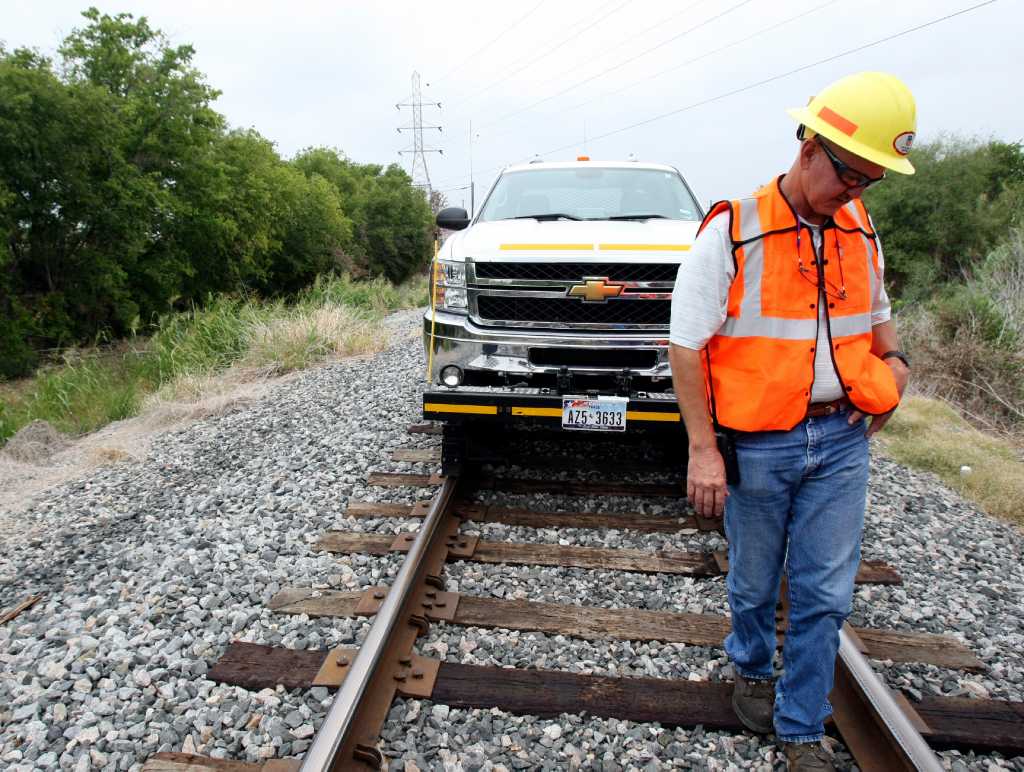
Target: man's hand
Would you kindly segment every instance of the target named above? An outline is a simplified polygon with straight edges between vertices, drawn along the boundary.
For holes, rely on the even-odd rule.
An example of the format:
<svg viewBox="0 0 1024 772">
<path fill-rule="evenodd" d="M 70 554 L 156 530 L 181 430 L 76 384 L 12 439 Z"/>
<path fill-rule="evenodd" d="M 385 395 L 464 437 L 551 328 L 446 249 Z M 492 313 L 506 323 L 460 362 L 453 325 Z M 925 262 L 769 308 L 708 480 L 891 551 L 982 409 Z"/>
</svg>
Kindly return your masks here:
<svg viewBox="0 0 1024 772">
<path fill-rule="evenodd" d="M 725 500 L 728 495 L 724 462 L 716 446 L 712 446 L 702 449 L 690 449 L 687 474 L 687 498 L 698 514 L 704 517 L 720 517 L 724 514 Z"/>
<path fill-rule="evenodd" d="M 900 398 L 903 394 L 909 379 L 909 369 L 900 359 L 893 357 L 884 360 L 892 370 Z M 882 429 L 895 411 L 895 407 L 892 411 L 873 417 L 865 434 L 869 438 Z M 861 420 L 866 415 L 860 411 L 853 410 L 848 420 L 851 425 Z"/>
</svg>

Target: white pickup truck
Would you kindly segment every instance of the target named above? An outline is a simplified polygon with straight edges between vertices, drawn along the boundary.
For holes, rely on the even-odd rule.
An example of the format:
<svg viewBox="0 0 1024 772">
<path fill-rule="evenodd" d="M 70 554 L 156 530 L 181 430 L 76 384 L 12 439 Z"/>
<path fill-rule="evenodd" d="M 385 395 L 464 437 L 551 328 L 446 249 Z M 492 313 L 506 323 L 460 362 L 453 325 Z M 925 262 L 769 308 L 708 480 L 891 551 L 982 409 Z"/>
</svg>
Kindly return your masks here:
<svg viewBox="0 0 1024 772">
<path fill-rule="evenodd" d="M 671 166 L 633 162 L 597 162 L 582 158 L 574 162 L 534 163 L 508 167 L 499 175 L 472 221 L 462 208 L 445 208 L 437 217 L 438 226 L 456 231 L 444 241 L 434 265 L 431 308 L 424 315 L 424 341 L 430 368 L 430 385 L 424 395 L 424 417 L 462 428 L 495 423 L 541 422 L 563 430 L 624 431 L 654 424 L 681 434 L 667 357 L 671 294 L 677 271 L 692 244 L 703 213 L 681 174 Z M 456 468 L 461 451 L 452 450 L 447 467 Z"/>
</svg>

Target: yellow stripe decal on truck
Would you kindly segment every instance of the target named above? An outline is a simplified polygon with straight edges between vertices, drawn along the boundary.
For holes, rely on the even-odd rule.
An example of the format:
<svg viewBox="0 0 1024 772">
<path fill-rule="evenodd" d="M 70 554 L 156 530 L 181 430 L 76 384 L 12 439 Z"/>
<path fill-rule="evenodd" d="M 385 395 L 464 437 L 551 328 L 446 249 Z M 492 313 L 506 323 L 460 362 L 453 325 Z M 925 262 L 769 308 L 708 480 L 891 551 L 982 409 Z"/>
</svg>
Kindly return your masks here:
<svg viewBox="0 0 1024 772">
<path fill-rule="evenodd" d="M 537 416 L 558 417 L 562 416 L 562 408 L 545 408 L 517 407 L 511 407 L 511 414 L 514 416 Z"/>
<path fill-rule="evenodd" d="M 607 251 L 689 251 L 692 245 L 686 244 L 610 244 L 599 244 L 599 249 Z"/>
<path fill-rule="evenodd" d="M 457 404 L 429 403 L 424 403 L 424 412 L 457 413 L 493 415 L 497 415 L 498 410 L 496 406 Z"/>
<path fill-rule="evenodd" d="M 587 244 L 540 244 L 526 243 L 520 244 L 513 243 L 509 244 L 501 244 L 500 249 L 504 251 L 513 250 L 540 251 L 551 251 L 555 250 L 570 251 L 593 251 L 594 247 L 593 243 Z"/>
<path fill-rule="evenodd" d="M 680 422 L 680 415 L 676 413 L 639 411 L 626 411 L 627 420 L 653 421 L 672 422 Z"/>
<path fill-rule="evenodd" d="M 493 415 L 498 415 L 498 406 L 436 403 L 425 403 L 424 412 Z M 640 421 L 673 422 L 680 422 L 680 417 L 678 413 L 642 411 L 626 411 L 627 420 Z M 553 417 L 562 417 L 562 408 L 514 406 L 510 408 L 512 416 Z"/>
</svg>

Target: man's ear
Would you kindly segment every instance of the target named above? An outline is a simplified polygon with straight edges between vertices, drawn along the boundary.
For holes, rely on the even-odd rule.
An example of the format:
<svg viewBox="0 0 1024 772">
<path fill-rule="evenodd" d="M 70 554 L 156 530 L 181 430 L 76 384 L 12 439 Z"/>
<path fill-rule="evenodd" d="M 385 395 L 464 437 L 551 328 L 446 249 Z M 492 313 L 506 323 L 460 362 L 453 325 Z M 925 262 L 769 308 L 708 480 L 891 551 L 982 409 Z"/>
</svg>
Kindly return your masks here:
<svg viewBox="0 0 1024 772">
<path fill-rule="evenodd" d="M 801 142 L 799 150 L 800 168 L 803 170 L 807 170 L 814 159 L 817 149 L 817 143 L 811 140 L 806 139 Z"/>
</svg>

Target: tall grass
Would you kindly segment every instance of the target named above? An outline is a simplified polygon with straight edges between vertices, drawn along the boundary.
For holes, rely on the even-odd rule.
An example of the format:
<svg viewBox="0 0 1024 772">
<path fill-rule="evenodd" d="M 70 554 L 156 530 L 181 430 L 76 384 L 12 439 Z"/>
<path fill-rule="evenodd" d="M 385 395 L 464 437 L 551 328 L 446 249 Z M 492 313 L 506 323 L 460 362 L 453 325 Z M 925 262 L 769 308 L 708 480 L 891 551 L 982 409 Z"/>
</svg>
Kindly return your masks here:
<svg viewBox="0 0 1024 772">
<path fill-rule="evenodd" d="M 934 473 L 948 485 L 976 502 L 989 513 L 1024 526 L 1024 457 L 1010 442 L 982 432 L 972 426 L 949 405 L 939 400 L 916 396 L 904 400 L 878 437 L 891 456 L 901 463 Z"/>
<path fill-rule="evenodd" d="M 62 364 L 48 368 L 33 378 L 8 386 L 0 397 L 0 442 L 4 441 L 23 426 L 35 419 L 46 420 L 63 433 L 80 434 L 93 431 L 111 422 L 131 416 L 137 411 L 146 392 L 154 386 L 145 358 L 134 352 L 117 351 L 73 357 Z"/>
<path fill-rule="evenodd" d="M 398 287 L 381 280 L 357 282 L 345 277 L 320 277 L 313 285 L 289 300 L 264 301 L 254 297 L 213 296 L 203 307 L 161 318 L 151 338 L 133 341 L 134 346 L 100 350 L 67 352 L 63 362 L 43 369 L 32 378 L 0 386 L 0 444 L 33 419 L 46 420 L 65 433 L 82 434 L 135 414 L 155 391 L 173 397 L 195 397 L 209 378 L 230 368 L 244 368 L 262 374 L 276 374 L 309 367 L 330 357 L 372 352 L 386 345 L 386 340 L 378 321 L 390 311 L 427 304 L 427 284 L 424 277 Z"/>
</svg>

